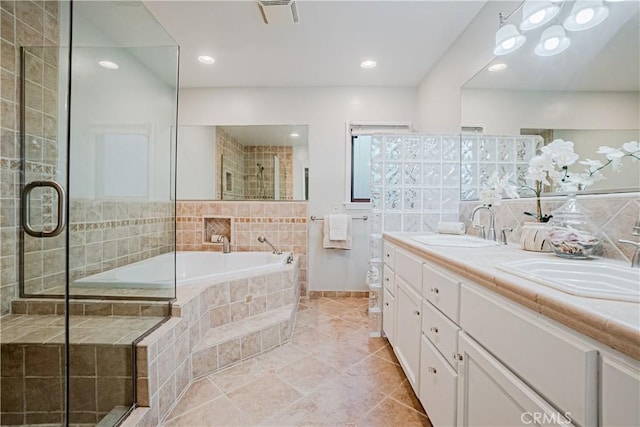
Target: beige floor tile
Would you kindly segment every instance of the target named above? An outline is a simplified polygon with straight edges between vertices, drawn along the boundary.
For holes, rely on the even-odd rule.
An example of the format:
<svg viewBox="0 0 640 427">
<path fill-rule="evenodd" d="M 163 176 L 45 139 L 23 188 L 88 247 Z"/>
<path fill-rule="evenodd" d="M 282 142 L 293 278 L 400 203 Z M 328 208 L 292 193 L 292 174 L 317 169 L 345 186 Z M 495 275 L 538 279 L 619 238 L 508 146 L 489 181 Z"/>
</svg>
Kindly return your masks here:
<svg viewBox="0 0 640 427">
<path fill-rule="evenodd" d="M 399 387 L 388 396 L 407 406 L 423 414 L 426 414 L 423 407 L 410 384 L 408 380 L 404 380 Z"/>
<path fill-rule="evenodd" d="M 254 358 L 221 371 L 208 376 L 211 381 L 217 385 L 220 389 L 226 393 L 244 385 L 268 374 L 268 372 L 259 362 L 259 360 Z"/>
<path fill-rule="evenodd" d="M 329 426 L 333 427 L 343 424 L 337 414 L 328 407 L 306 398 L 298 401 L 284 410 L 265 421 L 260 425 L 277 427 L 290 426 Z"/>
<path fill-rule="evenodd" d="M 300 398 L 301 394 L 292 387 L 284 382 L 275 375 L 267 375 L 241 387 L 233 391 L 227 395 L 237 408 L 239 408 L 248 419 L 255 425 L 265 420 L 271 416 L 282 410 Z"/>
<path fill-rule="evenodd" d="M 300 359 L 306 357 L 307 353 L 303 351 L 298 347 L 292 343 L 288 343 L 269 351 L 256 358 L 264 369 L 273 374 L 283 367 Z"/>
<path fill-rule="evenodd" d="M 205 383 L 200 383 L 200 392 L 192 385 L 172 412 L 166 426 L 215 426 L 232 425 L 255 426 L 383 426 L 387 427 L 428 426 L 429 422 L 418 400 L 412 390 L 387 340 L 383 338 L 369 338 L 366 313 L 369 301 L 365 298 L 320 298 L 300 301 L 294 336 L 292 342 L 215 374 L 202 381 L 211 381 L 224 395 L 206 391 Z"/>
<path fill-rule="evenodd" d="M 215 426 L 250 426 L 253 424 L 242 413 L 242 412 L 233 405 L 226 396 L 222 396 L 205 405 L 201 405 L 179 417 L 162 424 L 163 427 L 192 427 Z"/>
<path fill-rule="evenodd" d="M 428 418 L 422 414 L 388 397 L 370 411 L 367 415 L 357 422 L 358 427 L 363 427 L 367 426 L 376 427 L 389 427 L 393 426 L 412 427 L 425 426 L 432 427 Z"/>
<path fill-rule="evenodd" d="M 321 386 L 330 379 L 338 376 L 338 371 L 313 356 L 308 356 L 290 364 L 280 369 L 277 374 L 282 380 L 291 385 L 302 394 L 307 394 Z"/>
<path fill-rule="evenodd" d="M 205 378 L 192 383 L 174 408 L 165 419 L 170 420 L 183 415 L 188 412 L 221 396 L 222 392 L 209 379 Z"/>
</svg>

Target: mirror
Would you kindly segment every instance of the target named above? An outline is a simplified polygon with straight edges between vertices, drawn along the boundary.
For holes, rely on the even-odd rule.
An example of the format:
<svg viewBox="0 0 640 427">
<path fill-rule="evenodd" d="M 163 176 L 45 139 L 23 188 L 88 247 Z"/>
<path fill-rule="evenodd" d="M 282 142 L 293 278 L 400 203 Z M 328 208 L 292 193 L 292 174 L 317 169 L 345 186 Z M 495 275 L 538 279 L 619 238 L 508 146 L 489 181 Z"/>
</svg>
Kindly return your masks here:
<svg viewBox="0 0 640 427">
<path fill-rule="evenodd" d="M 541 135 L 546 143 L 558 138 L 573 141 L 580 160 L 595 159 L 606 161 L 605 156 L 597 153 L 598 147 L 604 145 L 619 148 L 625 141 L 640 140 L 640 18 L 640 2 L 604 2 L 609 9 L 609 16 L 596 27 L 581 31 L 566 31 L 571 43 L 568 49 L 554 56 L 538 56 L 533 52 L 545 28 L 555 23 L 560 24 L 571 11 L 576 1 L 564 1 L 556 21 L 525 33 L 527 41 L 520 49 L 510 54 L 497 57 L 481 70 L 462 87 L 462 126 L 490 134 L 513 135 Z M 586 190 L 590 192 L 638 191 L 640 187 L 640 168 L 637 161 L 626 157 L 619 175 L 609 167 L 601 172 L 607 178 Z M 518 25 L 522 15 L 519 10 L 507 22 Z M 498 63 L 506 64 L 506 68 L 499 71 L 489 71 L 489 67 Z M 586 166 L 576 164 L 569 169 L 582 172 Z M 514 9 L 503 11 L 507 17 Z"/>
<path fill-rule="evenodd" d="M 179 140 L 177 158 L 180 179 L 177 184 L 178 199 L 187 200 L 308 200 L 308 178 L 309 170 L 308 125 L 249 125 L 245 126 L 178 126 Z"/>
</svg>

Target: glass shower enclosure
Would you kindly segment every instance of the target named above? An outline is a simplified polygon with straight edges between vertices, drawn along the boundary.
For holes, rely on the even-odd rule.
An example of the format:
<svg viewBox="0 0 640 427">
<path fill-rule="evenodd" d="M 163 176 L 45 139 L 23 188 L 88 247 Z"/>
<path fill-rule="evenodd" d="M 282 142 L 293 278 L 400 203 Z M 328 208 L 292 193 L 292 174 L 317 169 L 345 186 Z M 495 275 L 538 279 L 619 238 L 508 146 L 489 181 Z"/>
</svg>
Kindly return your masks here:
<svg viewBox="0 0 640 427">
<path fill-rule="evenodd" d="M 60 1 L 54 7 L 31 1 L 45 19 L 46 45 L 15 45 L 19 60 L 19 114 L 20 156 L 15 208 L 16 222 L 15 242 L 3 238 L 3 246 L 16 245 L 19 287 L 2 318 L 2 405 L 1 424 L 24 425 L 116 425 L 136 405 L 136 341 L 169 317 L 171 301 L 175 298 L 175 160 L 178 76 L 178 46 L 140 1 Z"/>
</svg>

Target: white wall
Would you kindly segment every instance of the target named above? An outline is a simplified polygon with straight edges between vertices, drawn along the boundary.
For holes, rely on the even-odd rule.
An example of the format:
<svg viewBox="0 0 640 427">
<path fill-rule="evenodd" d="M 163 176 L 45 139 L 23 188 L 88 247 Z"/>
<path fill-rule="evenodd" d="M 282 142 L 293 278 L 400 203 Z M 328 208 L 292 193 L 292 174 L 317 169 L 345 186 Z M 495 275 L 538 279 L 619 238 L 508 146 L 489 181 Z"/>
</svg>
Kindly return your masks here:
<svg viewBox="0 0 640 427">
<path fill-rule="evenodd" d="M 461 87 L 476 73 L 490 62 L 493 58 L 494 33 L 498 24 L 498 12 L 503 11 L 507 14 L 514 10 L 520 2 L 492 1 L 486 4 L 476 17 L 420 83 L 418 89 L 417 129 L 421 133 L 454 133 L 460 131 L 461 119 Z"/>
<path fill-rule="evenodd" d="M 520 135 L 520 128 L 563 129 L 640 129 L 640 94 L 623 92 L 544 92 L 476 89 L 463 89 L 462 94 L 462 123 L 477 123 L 484 126 L 484 132 L 489 134 Z"/>
<path fill-rule="evenodd" d="M 207 199 L 211 200 L 215 198 L 216 169 L 215 164 L 215 126 L 183 126 L 178 129 L 178 139 L 177 170 L 180 175 L 177 180 L 177 198 L 183 200 L 196 199 L 194 200 Z"/>
<path fill-rule="evenodd" d="M 256 125 L 305 124 L 309 126 L 309 145 L 310 189 L 309 214 L 321 216 L 334 210 L 343 211 L 346 198 L 345 190 L 348 177 L 345 164 L 345 154 L 347 141 L 346 124 L 350 121 L 415 122 L 416 94 L 415 88 L 374 88 L 323 87 L 319 88 L 232 88 L 210 89 L 184 89 L 179 92 L 180 125 Z M 362 221 L 354 221 L 353 234 L 353 251 L 326 250 L 322 248 L 322 222 L 309 222 L 309 290 L 366 290 L 365 279 L 369 254 L 367 224 Z M 353 215 L 361 215 L 367 211 L 348 211 Z"/>
</svg>

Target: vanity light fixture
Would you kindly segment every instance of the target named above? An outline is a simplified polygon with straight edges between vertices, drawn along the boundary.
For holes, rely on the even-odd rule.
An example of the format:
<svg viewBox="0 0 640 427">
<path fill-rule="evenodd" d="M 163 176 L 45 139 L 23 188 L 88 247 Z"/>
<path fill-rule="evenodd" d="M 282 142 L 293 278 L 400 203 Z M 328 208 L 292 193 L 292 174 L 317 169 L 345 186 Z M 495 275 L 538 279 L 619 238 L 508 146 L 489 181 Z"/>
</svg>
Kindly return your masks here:
<svg viewBox="0 0 640 427">
<path fill-rule="evenodd" d="M 526 37 L 519 32 L 515 25 L 511 24 L 507 24 L 500 27 L 496 34 L 496 41 L 493 53 L 498 56 L 508 54 L 520 48 L 526 42 Z"/>
<path fill-rule="evenodd" d="M 508 65 L 504 63 L 495 63 L 497 64 L 492 64 L 492 65 L 488 67 L 488 70 L 492 72 L 502 71 L 508 67 Z"/>
<path fill-rule="evenodd" d="M 528 0 L 524 3 L 522 15 L 522 20 L 519 26 L 520 30 L 525 31 L 529 31 L 544 25 L 557 16 L 560 10 L 560 6 L 549 1 L 532 0 Z"/>
<path fill-rule="evenodd" d="M 362 62 L 361 62 L 360 66 L 364 69 L 371 69 L 375 67 L 376 67 L 377 64 L 376 61 L 372 60 L 366 60 Z"/>
<path fill-rule="evenodd" d="M 603 4 L 602 0 L 577 0 L 574 5 L 568 17 L 564 20 L 563 25 L 567 31 L 582 31 L 593 27 L 599 24 L 605 20 L 609 13 L 608 7 Z"/>
<path fill-rule="evenodd" d="M 299 134 L 295 132 L 294 132 L 290 134 L 290 137 L 295 137 L 293 138 L 299 137 Z"/>
<path fill-rule="evenodd" d="M 210 65 L 215 63 L 215 59 L 213 57 L 206 55 L 200 55 L 202 56 L 198 56 L 198 61 L 204 64 Z"/>
<path fill-rule="evenodd" d="M 571 40 L 567 37 L 563 27 L 560 25 L 554 25 L 544 30 L 539 41 L 534 50 L 535 54 L 539 56 L 552 56 L 560 53 L 567 49 L 571 45 Z"/>
<path fill-rule="evenodd" d="M 101 67 L 112 70 L 118 69 L 119 67 L 120 66 L 116 63 L 111 61 L 105 60 L 100 60 L 98 63 Z"/>
</svg>

